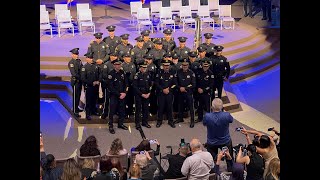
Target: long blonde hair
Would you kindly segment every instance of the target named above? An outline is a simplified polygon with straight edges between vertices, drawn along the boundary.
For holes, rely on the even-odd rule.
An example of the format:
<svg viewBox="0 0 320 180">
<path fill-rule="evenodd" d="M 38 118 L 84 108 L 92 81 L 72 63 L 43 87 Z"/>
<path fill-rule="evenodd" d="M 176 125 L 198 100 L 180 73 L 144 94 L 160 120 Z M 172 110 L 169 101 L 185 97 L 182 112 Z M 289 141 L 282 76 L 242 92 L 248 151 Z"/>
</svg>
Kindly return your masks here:
<svg viewBox="0 0 320 180">
<path fill-rule="evenodd" d="M 124 150 L 123 149 L 122 141 L 118 138 L 117 138 L 115 139 L 114 139 L 111 145 L 109 153 L 111 155 L 118 155 L 120 150 Z"/>
<path fill-rule="evenodd" d="M 85 158 L 83 164 L 82 163 L 82 168 L 94 169 L 95 168 L 95 164 L 92 158 Z"/>
<path fill-rule="evenodd" d="M 62 177 L 61 175 L 61 180 L 81 180 L 81 172 L 79 167 L 77 163 L 74 158 L 71 158 L 69 159 L 64 163 Z"/>
<path fill-rule="evenodd" d="M 276 158 L 273 158 L 270 162 L 268 166 L 266 174 L 264 178 L 266 178 L 270 173 L 271 175 L 275 180 L 279 180 L 280 168 L 280 159 Z"/>
</svg>

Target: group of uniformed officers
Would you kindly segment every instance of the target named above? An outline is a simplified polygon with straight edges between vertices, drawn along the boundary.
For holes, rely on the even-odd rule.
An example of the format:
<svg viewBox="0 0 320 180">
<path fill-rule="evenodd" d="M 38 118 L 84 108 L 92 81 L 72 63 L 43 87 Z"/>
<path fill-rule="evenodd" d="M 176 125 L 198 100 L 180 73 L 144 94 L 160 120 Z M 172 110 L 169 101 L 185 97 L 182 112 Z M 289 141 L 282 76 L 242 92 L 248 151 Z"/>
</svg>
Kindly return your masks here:
<svg viewBox="0 0 320 180">
<path fill-rule="evenodd" d="M 209 112 L 212 99 L 215 98 L 215 90 L 217 89 L 219 99 L 222 94 L 223 82 L 228 79 L 230 71 L 230 66 L 227 58 L 222 55 L 223 47 L 212 43 L 212 33 L 205 33 L 205 42 L 198 47 L 196 51 L 193 51 L 185 45 L 187 37 L 179 37 L 179 45 L 177 46 L 172 36 L 172 29 L 166 29 L 163 31 L 165 38 L 149 38 L 150 31 L 146 30 L 142 31 L 140 36 L 134 39 L 137 41 L 135 47 L 128 42 L 129 34 L 124 34 L 119 37 L 114 33 L 116 27 L 113 25 L 106 27 L 110 35 L 102 39 L 103 33 L 94 33 L 95 40 L 91 41 L 85 56 L 87 62 L 84 66 L 79 58 L 79 48 L 75 48 L 70 50 L 72 58 L 68 64 L 71 74 L 71 84 L 73 88 L 73 109 L 75 117 L 80 117 L 80 113 L 79 104 L 82 88 L 84 88 L 86 101 L 85 112 L 87 120 L 91 120 L 91 115 L 96 115 L 103 119 L 109 118 L 109 130 L 112 134 L 116 133 L 113 127 L 113 115 L 119 115 L 118 128 L 128 129 L 123 123 L 125 118 L 131 115 L 135 116 L 136 129 L 143 127 L 152 128 L 148 123 L 149 116 L 157 114 L 157 128 L 161 127 L 165 115 L 169 125 L 174 129 L 176 123 L 183 122 L 184 112 L 189 111 L 191 119 L 190 128 L 194 127 L 196 110 L 198 114 L 197 123 L 203 120 L 203 111 Z M 173 111 L 177 118 L 176 122 L 174 119 Z"/>
</svg>

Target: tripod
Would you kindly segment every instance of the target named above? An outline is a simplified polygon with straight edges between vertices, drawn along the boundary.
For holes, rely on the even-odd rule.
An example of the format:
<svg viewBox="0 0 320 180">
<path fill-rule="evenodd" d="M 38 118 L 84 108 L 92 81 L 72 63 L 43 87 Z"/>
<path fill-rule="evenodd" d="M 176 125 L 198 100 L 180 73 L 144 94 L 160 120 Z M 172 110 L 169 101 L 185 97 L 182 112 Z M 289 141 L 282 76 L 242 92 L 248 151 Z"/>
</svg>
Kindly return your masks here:
<svg viewBox="0 0 320 180">
<path fill-rule="evenodd" d="M 100 17 L 104 19 L 111 18 L 113 17 L 107 15 L 107 0 L 105 0 L 105 16 Z"/>
</svg>

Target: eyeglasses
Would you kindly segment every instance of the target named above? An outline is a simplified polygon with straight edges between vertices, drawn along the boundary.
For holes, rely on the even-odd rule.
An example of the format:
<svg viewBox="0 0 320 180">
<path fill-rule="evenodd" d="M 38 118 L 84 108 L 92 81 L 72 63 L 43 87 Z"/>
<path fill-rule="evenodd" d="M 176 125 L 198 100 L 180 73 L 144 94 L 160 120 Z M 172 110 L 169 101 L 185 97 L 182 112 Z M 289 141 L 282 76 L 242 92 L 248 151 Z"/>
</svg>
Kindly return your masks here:
<svg viewBox="0 0 320 180">
<path fill-rule="evenodd" d="M 96 39 L 101 39 L 101 37 L 96 37 Z"/>
</svg>

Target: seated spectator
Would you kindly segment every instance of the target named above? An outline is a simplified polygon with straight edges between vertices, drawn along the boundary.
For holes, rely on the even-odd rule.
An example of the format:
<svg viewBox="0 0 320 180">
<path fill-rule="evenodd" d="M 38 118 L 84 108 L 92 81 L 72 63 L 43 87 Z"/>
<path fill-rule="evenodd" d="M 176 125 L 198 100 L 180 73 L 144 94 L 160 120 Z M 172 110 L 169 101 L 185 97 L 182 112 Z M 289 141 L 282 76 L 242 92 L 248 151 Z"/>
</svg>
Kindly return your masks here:
<svg viewBox="0 0 320 180">
<path fill-rule="evenodd" d="M 153 180 L 154 176 L 157 176 L 156 170 L 157 172 L 158 167 L 157 163 L 151 158 L 148 152 L 149 151 L 144 151 L 145 154 L 137 154 L 135 158 L 136 164 L 138 164 L 140 166 L 141 170 L 141 179 L 146 180 Z"/>
<path fill-rule="evenodd" d="M 246 180 L 263 180 L 264 164 L 264 159 L 257 153 L 256 146 L 252 144 L 249 144 L 247 148 L 247 155 L 243 156 L 241 155 L 243 154 L 242 147 L 240 147 L 239 151 L 236 158 L 236 162 L 239 163 L 245 163 L 247 168 L 247 173 Z"/>
<path fill-rule="evenodd" d="M 270 131 L 274 132 L 278 137 L 274 136 L 272 136 L 275 142 L 276 146 L 276 147 L 278 154 L 279 160 L 280 158 L 280 132 L 278 131 L 273 127 L 274 128 L 270 128 Z"/>
<path fill-rule="evenodd" d="M 123 148 L 122 141 L 118 138 L 117 138 L 114 140 L 113 141 L 110 148 L 107 153 L 109 155 L 123 155 L 128 154 L 127 150 Z"/>
<path fill-rule="evenodd" d="M 276 158 L 278 158 L 278 154 L 275 143 L 272 137 L 267 135 L 263 135 L 263 134 L 257 131 L 251 130 L 247 130 L 244 128 L 240 131 L 244 134 L 248 133 L 249 134 L 253 134 L 258 138 L 257 142 L 258 140 L 257 144 L 255 143 L 253 144 L 257 146 L 256 147 L 258 154 L 262 155 L 262 156 L 265 160 L 265 165 L 264 176 L 266 175 L 266 171 L 271 160 L 271 159 Z M 250 143 L 249 141 L 248 144 Z M 248 142 L 248 139 L 247 140 Z"/>
<path fill-rule="evenodd" d="M 142 180 L 140 179 L 141 175 L 141 170 L 138 164 L 134 163 L 133 166 L 132 164 L 129 170 L 129 179 L 127 180 Z"/>
<path fill-rule="evenodd" d="M 96 137 L 92 135 L 93 136 L 90 136 L 86 139 L 84 143 L 80 148 L 80 156 L 84 156 L 82 157 L 89 156 L 94 156 L 101 155 L 100 150 L 98 148 L 97 141 Z"/>
<path fill-rule="evenodd" d="M 240 163 L 233 163 L 233 160 L 231 164 L 232 173 L 231 175 L 227 175 L 222 172 L 221 174 L 219 167 L 220 168 L 221 159 L 224 157 L 229 160 L 232 160 L 232 158 L 229 152 L 228 151 L 224 152 L 225 151 L 220 151 L 218 154 L 216 163 L 214 169 L 215 173 L 221 178 L 218 179 L 223 180 L 246 180 L 244 168 L 244 164 Z"/>
<path fill-rule="evenodd" d="M 119 169 L 114 168 L 111 159 L 102 158 L 100 161 L 100 172 L 94 175 L 93 180 L 120 180 L 120 174 L 118 170 Z"/>
<path fill-rule="evenodd" d="M 46 155 L 44 148 L 43 138 L 44 137 L 40 136 L 40 165 L 41 165 L 43 170 L 42 177 L 43 180 L 59 179 L 61 177 L 62 173 L 62 168 L 60 167 L 56 167 L 56 164 L 55 157 L 51 154 Z"/>
<path fill-rule="evenodd" d="M 179 153 L 178 153 L 174 155 L 168 154 L 167 156 L 169 164 L 168 170 L 166 171 L 165 176 L 166 179 L 172 179 L 177 178 L 184 177 L 182 173 L 181 172 L 181 168 L 183 164 L 183 163 L 187 157 L 187 155 L 189 152 L 189 148 L 187 144 L 183 144 L 179 149 Z"/>
<path fill-rule="evenodd" d="M 148 139 L 144 139 L 137 147 L 131 149 L 134 151 L 148 151 L 152 150 L 150 144 L 149 140 Z M 154 156 L 155 156 L 159 155 L 160 149 L 160 143 L 157 141 L 155 141 L 155 144 L 157 144 L 157 147 L 155 151 L 154 152 Z"/>
<path fill-rule="evenodd" d="M 94 171 L 96 171 L 95 167 L 95 163 L 94 163 L 93 159 L 89 158 L 88 158 L 84 159 L 84 160 L 81 170 L 82 175 L 82 179 L 86 178 L 86 180 L 92 179 L 91 178 L 91 176 Z"/>
<path fill-rule="evenodd" d="M 266 174 L 264 178 L 266 180 L 279 180 L 280 178 L 280 159 L 276 158 L 274 158 L 270 161 L 267 171 L 266 169 Z"/>
<path fill-rule="evenodd" d="M 76 162 L 74 158 L 71 158 L 69 159 L 64 163 L 62 177 L 61 175 L 61 180 L 81 180 L 81 172 L 77 162 Z"/>
<path fill-rule="evenodd" d="M 190 143 L 190 147 L 192 152 L 192 156 L 189 156 L 184 162 L 181 169 L 181 172 L 183 175 L 188 177 L 188 180 L 197 180 L 195 179 L 207 180 L 209 179 L 210 171 L 214 164 L 212 155 L 208 152 L 206 152 L 202 151 L 201 146 L 202 145 L 198 139 L 192 139 Z"/>
</svg>

